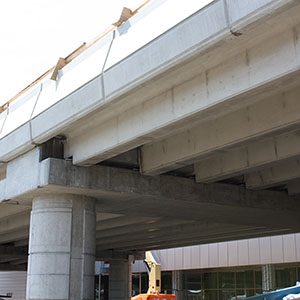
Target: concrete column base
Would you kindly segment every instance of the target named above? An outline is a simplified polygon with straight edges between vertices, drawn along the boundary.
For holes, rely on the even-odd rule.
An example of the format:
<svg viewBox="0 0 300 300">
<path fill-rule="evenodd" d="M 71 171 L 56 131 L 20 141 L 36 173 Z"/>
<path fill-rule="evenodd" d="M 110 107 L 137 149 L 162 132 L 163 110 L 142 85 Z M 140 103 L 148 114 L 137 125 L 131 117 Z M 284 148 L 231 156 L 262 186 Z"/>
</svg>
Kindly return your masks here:
<svg viewBox="0 0 300 300">
<path fill-rule="evenodd" d="M 95 257 L 95 226 L 96 222 L 95 205 L 95 200 L 89 197 L 66 194 L 61 195 L 45 195 L 34 199 L 31 216 L 29 250 L 29 259 L 27 281 L 27 299 L 58 300 L 80 299 L 89 300 L 94 299 L 94 279 Z"/>
<path fill-rule="evenodd" d="M 131 299 L 132 281 L 132 264 L 131 260 L 127 260 L 129 261 L 112 261 L 110 262 L 109 285 L 109 300 L 127 300 Z"/>
</svg>

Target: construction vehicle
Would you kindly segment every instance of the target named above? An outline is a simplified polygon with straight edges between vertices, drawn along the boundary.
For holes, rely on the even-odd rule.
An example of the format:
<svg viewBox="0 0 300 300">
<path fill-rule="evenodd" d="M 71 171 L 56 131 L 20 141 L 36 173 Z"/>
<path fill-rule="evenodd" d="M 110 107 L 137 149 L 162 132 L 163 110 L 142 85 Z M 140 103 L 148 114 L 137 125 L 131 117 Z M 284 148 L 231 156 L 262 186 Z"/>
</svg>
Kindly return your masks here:
<svg viewBox="0 0 300 300">
<path fill-rule="evenodd" d="M 152 254 L 149 250 L 145 254 L 145 258 L 144 262 L 146 266 L 148 272 L 149 280 L 149 284 L 147 294 L 141 294 L 131 298 L 133 300 L 176 300 L 176 295 L 172 294 L 166 294 L 168 293 L 161 294 L 161 265 L 157 263 Z"/>
</svg>

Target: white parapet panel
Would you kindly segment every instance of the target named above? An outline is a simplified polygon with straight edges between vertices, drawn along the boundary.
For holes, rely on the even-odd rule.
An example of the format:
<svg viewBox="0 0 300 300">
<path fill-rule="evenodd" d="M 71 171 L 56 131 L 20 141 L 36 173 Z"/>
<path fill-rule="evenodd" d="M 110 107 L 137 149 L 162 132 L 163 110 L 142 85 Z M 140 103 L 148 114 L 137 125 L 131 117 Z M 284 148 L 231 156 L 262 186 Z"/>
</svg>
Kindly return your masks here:
<svg viewBox="0 0 300 300">
<path fill-rule="evenodd" d="M 137 26 L 128 26 L 128 30 L 126 34 L 119 34 L 114 43 L 106 65 L 109 71 L 105 77 L 105 93 L 107 97 L 113 96 L 123 90 L 131 86 L 135 86 L 149 79 L 159 72 L 170 68 L 173 64 L 178 63 L 201 48 L 205 48 L 206 45 L 220 39 L 223 33 L 228 32 L 228 26 L 226 20 L 223 3 L 222 1 L 214 1 L 213 5 L 207 7 L 183 22 L 193 10 L 182 15 L 181 18 L 172 16 L 181 8 L 177 0 L 173 2 L 169 1 L 157 9 L 150 15 L 145 17 L 137 23 Z M 202 7 L 200 0 L 197 11 Z M 135 18 L 128 20 L 134 24 Z M 119 33 L 124 29 L 120 27 Z M 162 35 L 164 31 L 168 31 L 166 34 Z M 132 56 L 127 56 L 132 52 Z M 119 62 L 115 68 L 117 60 Z M 121 25 L 126 26 L 127 23 Z M 193 8 L 196 9 L 194 4 Z"/>
<path fill-rule="evenodd" d="M 133 53 L 176 25 L 194 13 L 213 1 L 214 0 L 197 0 L 199 1 L 189 0 L 184 3 L 180 0 L 166 0 L 160 1 L 152 1 L 139 13 L 120 26 L 116 31 L 117 35 L 106 65 L 105 70 L 120 62 L 126 57 Z M 204 28 L 207 26 L 204 21 L 203 24 L 198 24 L 202 29 L 203 34 L 209 35 L 212 28 Z M 172 52 L 172 47 L 169 48 L 166 52 Z M 161 51 L 158 55 L 164 55 Z M 212 20 L 215 16 L 211 16 Z M 178 42 L 180 45 L 180 38 Z"/>
</svg>

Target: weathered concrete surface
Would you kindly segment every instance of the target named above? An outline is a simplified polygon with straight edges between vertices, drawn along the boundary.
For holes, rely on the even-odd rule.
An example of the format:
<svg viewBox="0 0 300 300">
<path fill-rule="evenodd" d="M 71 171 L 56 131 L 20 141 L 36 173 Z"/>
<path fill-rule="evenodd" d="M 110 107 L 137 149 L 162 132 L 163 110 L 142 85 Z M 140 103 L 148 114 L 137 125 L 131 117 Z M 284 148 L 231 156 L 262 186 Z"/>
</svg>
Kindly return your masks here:
<svg viewBox="0 0 300 300">
<path fill-rule="evenodd" d="M 280 93 L 267 98 L 250 106 L 245 107 L 228 114 L 221 118 L 214 119 L 185 130 L 178 134 L 166 138 L 154 143 L 149 143 L 142 147 L 142 169 L 144 173 L 154 175 L 186 165 L 190 164 L 194 161 L 200 160 L 208 155 L 214 155 L 224 150 L 229 152 L 235 147 L 240 147 L 247 143 L 281 133 L 295 128 L 299 128 L 300 119 L 299 88 L 284 93 Z"/>
<path fill-rule="evenodd" d="M 296 180 L 300 177 L 300 160 L 298 159 L 289 161 L 284 164 L 264 169 L 260 171 L 254 172 L 246 175 L 245 179 L 247 188 L 252 189 L 262 189 L 269 188 L 276 185 L 285 184 L 291 181 Z"/>
<path fill-rule="evenodd" d="M 264 140 L 252 143 L 244 147 L 230 150 L 222 154 L 217 154 L 205 160 L 205 159 L 195 164 L 196 181 L 208 183 L 223 180 L 235 176 L 255 171 L 266 168 L 286 162 L 286 161 L 299 158 L 300 152 L 300 131 L 294 131 L 286 134 L 282 134 L 271 138 L 267 138 Z"/>
<path fill-rule="evenodd" d="M 26 176 L 26 170 L 8 163 L 9 174 L 6 178 L 7 186 L 11 185 L 10 180 L 14 181 L 16 171 L 18 172 L 19 184 L 18 195 L 4 190 L 5 200 L 16 201 L 30 205 L 32 200 L 39 196 L 69 194 L 94 197 L 97 203 L 97 208 L 101 214 L 96 226 L 97 251 L 105 251 L 111 249 L 128 252 L 136 250 L 143 251 L 150 247 L 156 248 L 233 239 L 282 233 L 296 232 L 300 229 L 298 219 L 300 204 L 298 196 L 290 197 L 285 192 L 269 191 L 252 191 L 240 186 L 216 183 L 208 185 L 197 183 L 192 179 L 164 175 L 152 177 L 142 175 L 137 171 L 106 166 L 80 167 L 73 165 L 71 161 L 61 159 L 49 158 L 31 166 L 31 180 L 25 177 L 22 183 L 22 175 Z M 38 149 L 26 154 L 23 159 L 31 158 L 34 163 L 40 155 Z M 21 229 L 22 224 L 21 220 L 11 228 Z M 18 240 L 24 240 L 25 236 L 18 231 Z M 0 234 L 0 240 L 6 236 Z M 159 210 L 153 208 L 159 206 Z M 26 213 L 24 219 L 26 224 Z"/>
<path fill-rule="evenodd" d="M 61 194 L 57 195 L 47 195 L 40 197 L 34 199 L 31 220 L 30 231 L 29 260 L 27 284 L 27 299 L 94 299 L 94 289 L 95 241 L 95 200 L 89 197 Z"/>
</svg>

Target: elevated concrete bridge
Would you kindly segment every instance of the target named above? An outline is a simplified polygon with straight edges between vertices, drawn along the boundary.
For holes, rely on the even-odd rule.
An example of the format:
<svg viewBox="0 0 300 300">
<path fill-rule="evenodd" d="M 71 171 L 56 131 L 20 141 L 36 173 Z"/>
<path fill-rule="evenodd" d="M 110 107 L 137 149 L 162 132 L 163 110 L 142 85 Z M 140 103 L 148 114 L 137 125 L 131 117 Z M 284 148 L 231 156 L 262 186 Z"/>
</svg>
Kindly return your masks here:
<svg viewBox="0 0 300 300">
<path fill-rule="evenodd" d="M 45 76 L 9 106 L 0 116 L 0 161 L 0 270 L 27 269 L 27 251 L 29 253 L 27 299 L 93 299 L 94 259 L 111 261 L 110 288 L 110 299 L 128 299 L 130 266 L 131 259 L 142 259 L 144 251 L 196 244 L 295 232 L 300 232 L 300 162 L 300 80 L 300 2 L 295 0 L 230 0 L 208 1 L 208 6 L 184 10 L 176 18 L 170 14 L 171 1 L 162 2 L 154 0 L 133 17 L 82 53 L 59 71 L 57 81 L 50 80 L 51 74 Z M 157 17 L 168 13 L 164 18 Z"/>
</svg>

